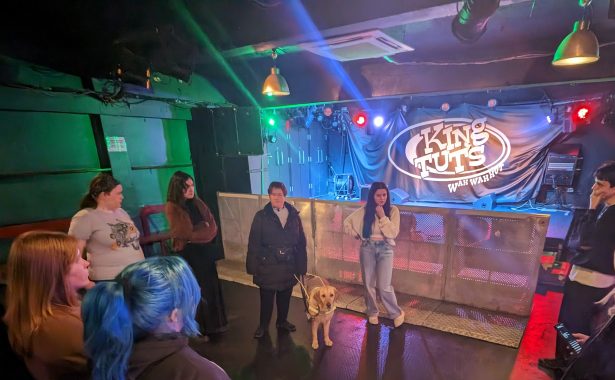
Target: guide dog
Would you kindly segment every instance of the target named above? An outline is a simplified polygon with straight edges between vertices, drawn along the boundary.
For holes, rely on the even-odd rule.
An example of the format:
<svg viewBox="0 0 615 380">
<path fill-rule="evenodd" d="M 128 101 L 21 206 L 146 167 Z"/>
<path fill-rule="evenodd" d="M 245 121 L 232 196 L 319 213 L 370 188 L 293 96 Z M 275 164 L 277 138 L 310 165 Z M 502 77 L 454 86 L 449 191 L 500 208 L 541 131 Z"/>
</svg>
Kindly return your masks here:
<svg viewBox="0 0 615 380">
<path fill-rule="evenodd" d="M 312 348 L 315 350 L 319 348 L 318 337 L 318 329 L 320 325 L 323 325 L 323 330 L 324 342 L 327 347 L 331 347 L 333 343 L 329 336 L 330 325 L 334 312 L 336 308 L 335 301 L 337 294 L 337 289 L 330 285 L 324 283 L 322 279 L 318 278 L 320 286 L 308 287 L 310 288 L 308 300 L 308 313 L 311 317 L 312 329 Z"/>
</svg>

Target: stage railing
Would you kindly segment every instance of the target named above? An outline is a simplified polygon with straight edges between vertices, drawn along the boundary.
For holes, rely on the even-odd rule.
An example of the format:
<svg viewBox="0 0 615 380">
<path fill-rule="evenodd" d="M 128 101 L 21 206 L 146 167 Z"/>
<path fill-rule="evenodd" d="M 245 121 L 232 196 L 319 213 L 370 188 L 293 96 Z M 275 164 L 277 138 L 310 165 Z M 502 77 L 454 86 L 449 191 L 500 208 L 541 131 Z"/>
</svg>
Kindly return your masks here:
<svg viewBox="0 0 615 380">
<path fill-rule="evenodd" d="M 540 256 L 542 252 L 549 219 L 549 215 L 412 206 L 398 206 L 401 213 L 400 233 L 396 241 L 394 264 L 393 285 L 398 292 L 490 310 L 528 317 L 537 281 Z M 343 220 L 361 205 L 359 203 L 296 198 L 288 198 L 300 212 L 308 243 L 308 271 L 329 279 L 349 283 L 362 283 L 359 263 L 359 241 L 343 233 Z M 223 243 L 227 260 L 245 263 L 250 226 L 255 213 L 268 202 L 268 196 L 224 193 L 218 193 Z"/>
</svg>

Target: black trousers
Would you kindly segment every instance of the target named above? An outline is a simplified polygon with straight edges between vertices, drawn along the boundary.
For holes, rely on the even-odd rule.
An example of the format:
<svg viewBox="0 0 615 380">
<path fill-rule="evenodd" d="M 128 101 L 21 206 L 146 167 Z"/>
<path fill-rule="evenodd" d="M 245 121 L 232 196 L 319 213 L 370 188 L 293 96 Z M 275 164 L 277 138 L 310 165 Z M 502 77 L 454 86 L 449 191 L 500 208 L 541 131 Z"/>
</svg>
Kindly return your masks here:
<svg viewBox="0 0 615 380">
<path fill-rule="evenodd" d="M 198 306 L 195 318 L 200 327 L 201 332 L 206 335 L 223 332 L 228 329 L 228 325 L 221 286 L 219 281 L 216 264 L 214 259 L 215 255 L 210 251 L 216 247 L 209 244 L 189 244 L 181 251 L 176 253 L 184 258 L 191 268 L 201 289 L 201 301 Z"/>
<path fill-rule="evenodd" d="M 594 303 L 604 298 L 609 293 L 612 288 L 597 288 L 584 285 L 574 281 L 567 279 L 564 288 L 564 293 L 560 310 L 558 321 L 564 323 L 568 330 L 572 333 L 581 333 L 591 336 L 593 332 L 593 323 L 596 313 L 600 311 L 600 306 Z M 556 354 L 557 357 L 566 357 L 565 345 L 565 341 L 557 335 Z"/>
<path fill-rule="evenodd" d="M 284 290 L 277 290 L 260 288 L 260 326 L 266 328 L 268 327 L 272 316 L 274 299 L 275 298 L 277 309 L 277 317 L 276 324 L 278 324 L 286 321 L 288 316 L 290 301 L 292 293 L 292 287 Z"/>
</svg>

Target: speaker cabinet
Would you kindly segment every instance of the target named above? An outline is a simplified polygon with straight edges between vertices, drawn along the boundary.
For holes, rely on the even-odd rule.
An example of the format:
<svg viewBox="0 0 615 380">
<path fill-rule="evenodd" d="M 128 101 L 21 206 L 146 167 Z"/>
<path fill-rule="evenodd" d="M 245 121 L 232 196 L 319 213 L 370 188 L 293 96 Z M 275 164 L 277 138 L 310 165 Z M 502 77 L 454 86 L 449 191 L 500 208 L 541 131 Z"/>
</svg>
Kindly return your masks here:
<svg viewBox="0 0 615 380">
<path fill-rule="evenodd" d="M 369 185 L 361 185 L 360 188 L 360 197 L 361 201 L 363 201 L 367 202 L 367 200 L 371 184 L 367 184 Z"/>
<path fill-rule="evenodd" d="M 261 136 L 260 115 L 257 109 L 250 107 L 240 107 L 236 108 L 219 108 L 197 112 L 193 111 L 193 121 L 203 118 L 207 118 L 200 115 L 196 117 L 196 113 L 211 111 L 210 122 L 213 126 L 215 145 L 216 151 L 219 156 L 228 156 L 259 155 L 263 154 L 263 142 Z"/>
</svg>

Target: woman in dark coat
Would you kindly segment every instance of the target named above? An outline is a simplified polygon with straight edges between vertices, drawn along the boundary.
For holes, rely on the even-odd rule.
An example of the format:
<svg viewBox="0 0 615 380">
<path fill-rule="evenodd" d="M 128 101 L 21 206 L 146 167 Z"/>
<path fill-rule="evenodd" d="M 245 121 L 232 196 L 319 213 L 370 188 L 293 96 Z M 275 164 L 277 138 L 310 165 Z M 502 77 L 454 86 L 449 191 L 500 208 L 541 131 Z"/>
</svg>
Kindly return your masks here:
<svg viewBox="0 0 615 380">
<path fill-rule="evenodd" d="M 246 264 L 247 273 L 253 275 L 253 281 L 260 289 L 260 323 L 254 335 L 255 338 L 262 338 L 267 332 L 273 310 L 273 304 L 275 298 L 277 309 L 276 328 L 290 332 L 297 330 L 295 326 L 287 320 L 291 294 L 293 288 L 297 281 L 294 276 L 307 273 L 307 260 L 306 239 L 299 213 L 294 207 L 285 201 L 287 193 L 285 185 L 280 182 L 272 182 L 269 186 L 268 191 L 270 202 L 261 210 L 255 214 L 250 231 Z"/>
<path fill-rule="evenodd" d="M 197 310 L 196 319 L 203 334 L 208 335 L 224 332 L 228 327 L 223 298 L 215 261 L 218 257 L 215 246 L 211 242 L 216 236 L 218 231 L 215 219 L 207 206 L 195 193 L 193 178 L 185 172 L 176 171 L 170 180 L 165 208 L 165 212 L 170 226 L 170 231 L 173 242 L 173 251 L 185 259 L 192 269 L 201 289 L 202 297 Z"/>
</svg>

